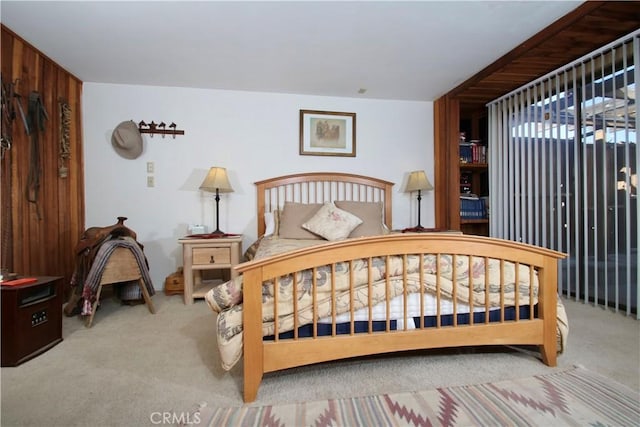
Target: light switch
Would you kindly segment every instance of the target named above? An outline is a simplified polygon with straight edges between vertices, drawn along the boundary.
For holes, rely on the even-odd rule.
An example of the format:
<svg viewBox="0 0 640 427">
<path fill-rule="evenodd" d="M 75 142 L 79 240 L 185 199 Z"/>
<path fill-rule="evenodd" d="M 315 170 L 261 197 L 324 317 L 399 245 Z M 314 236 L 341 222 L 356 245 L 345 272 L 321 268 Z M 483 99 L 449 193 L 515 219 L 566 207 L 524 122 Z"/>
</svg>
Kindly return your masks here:
<svg viewBox="0 0 640 427">
<path fill-rule="evenodd" d="M 154 177 L 152 176 L 147 176 L 147 187 L 154 187 L 155 183 L 154 181 Z"/>
<path fill-rule="evenodd" d="M 147 162 L 147 173 L 154 173 L 154 162 Z"/>
</svg>

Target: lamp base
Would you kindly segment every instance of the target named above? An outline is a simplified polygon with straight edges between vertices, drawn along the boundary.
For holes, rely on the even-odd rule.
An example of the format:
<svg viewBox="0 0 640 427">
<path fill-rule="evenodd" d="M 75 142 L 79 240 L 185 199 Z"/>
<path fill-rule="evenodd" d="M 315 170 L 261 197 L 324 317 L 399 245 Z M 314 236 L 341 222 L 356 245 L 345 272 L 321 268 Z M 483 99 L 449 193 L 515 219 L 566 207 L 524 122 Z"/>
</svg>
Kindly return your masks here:
<svg viewBox="0 0 640 427">
<path fill-rule="evenodd" d="M 216 229 L 216 230 L 208 234 L 215 235 L 223 235 L 227 234 L 219 229 Z"/>
</svg>

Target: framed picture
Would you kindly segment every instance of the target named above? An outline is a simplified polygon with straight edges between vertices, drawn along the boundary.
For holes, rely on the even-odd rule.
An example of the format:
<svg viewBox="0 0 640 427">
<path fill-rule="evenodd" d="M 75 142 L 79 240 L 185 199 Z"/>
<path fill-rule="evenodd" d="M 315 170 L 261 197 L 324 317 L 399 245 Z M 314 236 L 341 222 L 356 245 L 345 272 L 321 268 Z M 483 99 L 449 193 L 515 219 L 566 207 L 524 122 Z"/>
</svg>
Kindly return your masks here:
<svg viewBox="0 0 640 427">
<path fill-rule="evenodd" d="M 300 110 L 300 155 L 333 156 L 339 156 L 356 157 L 356 114 L 354 113 L 319 111 L 305 110 Z"/>
</svg>

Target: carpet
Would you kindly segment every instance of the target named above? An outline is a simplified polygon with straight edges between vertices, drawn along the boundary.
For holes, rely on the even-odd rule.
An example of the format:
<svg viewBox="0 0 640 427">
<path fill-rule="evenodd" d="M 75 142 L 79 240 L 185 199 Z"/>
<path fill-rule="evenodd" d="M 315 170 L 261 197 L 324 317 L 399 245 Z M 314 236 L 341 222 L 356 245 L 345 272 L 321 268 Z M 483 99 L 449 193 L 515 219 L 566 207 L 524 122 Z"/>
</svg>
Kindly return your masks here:
<svg viewBox="0 0 640 427">
<path fill-rule="evenodd" d="M 275 427 L 328 426 L 520 426 L 635 426 L 640 424 L 640 394 L 624 385 L 580 367 L 574 367 L 564 371 L 520 379 L 473 385 L 439 388 L 432 390 L 268 406 L 245 406 L 226 408 L 217 408 L 202 406 L 192 414 L 189 424 L 203 426 L 271 426 Z"/>
</svg>

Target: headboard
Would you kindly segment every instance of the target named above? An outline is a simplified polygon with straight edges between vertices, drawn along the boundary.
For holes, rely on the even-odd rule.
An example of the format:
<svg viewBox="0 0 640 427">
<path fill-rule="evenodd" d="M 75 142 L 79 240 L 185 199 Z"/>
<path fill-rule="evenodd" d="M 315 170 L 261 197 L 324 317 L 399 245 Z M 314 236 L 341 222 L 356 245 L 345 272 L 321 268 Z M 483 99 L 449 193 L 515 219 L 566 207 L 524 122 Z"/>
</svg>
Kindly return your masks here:
<svg viewBox="0 0 640 427">
<path fill-rule="evenodd" d="M 382 202 L 383 208 L 384 222 L 388 228 L 392 229 L 392 191 L 393 183 L 376 178 L 353 174 L 332 172 L 313 172 L 296 174 L 272 178 L 256 182 L 257 192 L 257 220 L 258 236 L 262 236 L 265 231 L 264 214 L 282 208 L 285 202 L 310 203 L 323 203 L 329 201 L 347 201 Z"/>
</svg>

